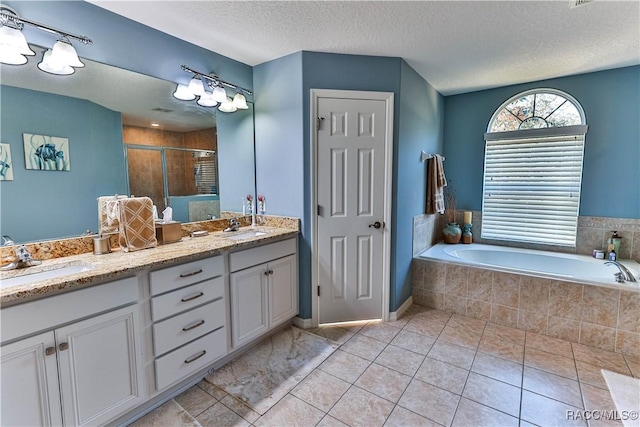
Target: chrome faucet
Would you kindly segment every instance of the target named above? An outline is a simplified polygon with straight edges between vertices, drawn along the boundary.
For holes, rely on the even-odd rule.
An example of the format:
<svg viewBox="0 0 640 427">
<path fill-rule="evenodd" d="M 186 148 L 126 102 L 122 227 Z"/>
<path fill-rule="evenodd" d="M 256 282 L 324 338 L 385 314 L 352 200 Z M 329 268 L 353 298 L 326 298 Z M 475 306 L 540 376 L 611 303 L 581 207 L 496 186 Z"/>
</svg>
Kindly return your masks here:
<svg viewBox="0 0 640 427">
<path fill-rule="evenodd" d="M 19 245 L 14 248 L 15 254 L 18 259 L 19 260 L 11 262 L 1 267 L 0 266 L 0 270 L 10 270 L 29 267 L 39 265 L 43 262 L 38 260 L 33 259 L 31 254 L 25 246 L 26 245 Z"/>
<path fill-rule="evenodd" d="M 231 218 L 229 222 L 229 227 L 224 230 L 226 232 L 238 231 L 241 225 L 239 220 L 236 218 Z"/>
<path fill-rule="evenodd" d="M 630 270 L 625 266 L 617 261 L 607 261 L 604 265 L 613 265 L 617 266 L 620 271 L 614 274 L 618 283 L 624 283 L 626 279 L 626 281 L 633 282 L 638 282 Z"/>
</svg>

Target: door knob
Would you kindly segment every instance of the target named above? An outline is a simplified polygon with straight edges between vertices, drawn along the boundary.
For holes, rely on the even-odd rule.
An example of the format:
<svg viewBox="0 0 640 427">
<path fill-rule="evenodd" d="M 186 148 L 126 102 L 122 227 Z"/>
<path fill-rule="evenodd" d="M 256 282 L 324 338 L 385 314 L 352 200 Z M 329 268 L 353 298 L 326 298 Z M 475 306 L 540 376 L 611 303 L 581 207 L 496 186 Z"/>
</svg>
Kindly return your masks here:
<svg viewBox="0 0 640 427">
<path fill-rule="evenodd" d="M 384 225 L 379 221 L 377 221 L 372 224 L 369 224 L 368 227 L 371 228 L 379 229 Z"/>
</svg>

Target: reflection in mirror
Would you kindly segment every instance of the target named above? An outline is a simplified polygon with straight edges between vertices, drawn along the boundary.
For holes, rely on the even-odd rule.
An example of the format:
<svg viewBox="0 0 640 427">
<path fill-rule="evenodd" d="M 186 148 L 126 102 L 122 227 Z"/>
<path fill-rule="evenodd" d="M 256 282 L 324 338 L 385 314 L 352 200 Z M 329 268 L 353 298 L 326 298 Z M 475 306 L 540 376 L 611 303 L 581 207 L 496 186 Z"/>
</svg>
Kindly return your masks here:
<svg viewBox="0 0 640 427">
<path fill-rule="evenodd" d="M 0 181 L 0 232 L 22 242 L 77 236 L 88 230 L 96 232 L 98 228 L 96 197 L 117 194 L 129 194 L 152 197 L 160 213 L 168 202 L 174 209 L 174 219 L 184 222 L 222 215 L 227 211 L 242 212 L 242 197 L 255 191 L 253 147 L 253 103 L 248 110 L 226 113 L 173 98 L 175 83 L 83 59 L 87 67 L 70 76 L 54 76 L 40 72 L 36 66 L 43 50 L 34 48 L 38 54 L 22 67 L 2 66 L 0 142 L 10 146 L 13 181 Z M 68 138 L 71 171 L 41 171 L 25 169 L 23 133 Z M 200 152 L 210 152 L 217 163 L 214 168 L 218 176 L 214 186 L 209 180 L 211 166 L 198 166 Z M 151 183 L 150 187 L 140 187 L 140 180 Z M 165 147 L 165 160 L 163 165 L 162 148 Z M 160 127 L 150 128 L 151 123 L 158 123 Z M 149 157 L 135 160 L 141 154 Z"/>
</svg>

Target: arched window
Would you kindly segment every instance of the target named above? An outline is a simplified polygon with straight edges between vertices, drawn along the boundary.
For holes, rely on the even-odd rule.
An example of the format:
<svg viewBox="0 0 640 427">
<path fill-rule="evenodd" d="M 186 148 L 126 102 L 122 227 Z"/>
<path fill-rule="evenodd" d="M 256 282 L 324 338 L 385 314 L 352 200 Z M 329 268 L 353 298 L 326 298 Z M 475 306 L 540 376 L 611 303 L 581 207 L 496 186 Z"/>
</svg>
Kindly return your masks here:
<svg viewBox="0 0 640 427">
<path fill-rule="evenodd" d="M 518 94 L 501 105 L 492 116 L 486 133 L 482 219 L 482 238 L 575 247 L 584 149 L 584 139 L 587 129 L 584 112 L 579 103 L 570 95 L 554 89 L 537 89 Z"/>
</svg>

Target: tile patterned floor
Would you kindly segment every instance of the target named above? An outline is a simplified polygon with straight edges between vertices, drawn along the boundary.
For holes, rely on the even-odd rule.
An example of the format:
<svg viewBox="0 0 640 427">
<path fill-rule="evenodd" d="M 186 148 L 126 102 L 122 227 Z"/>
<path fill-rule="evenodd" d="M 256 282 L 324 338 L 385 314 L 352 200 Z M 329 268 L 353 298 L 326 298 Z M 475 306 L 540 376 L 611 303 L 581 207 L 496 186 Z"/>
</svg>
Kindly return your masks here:
<svg viewBox="0 0 640 427">
<path fill-rule="evenodd" d="M 591 410 L 616 410 L 600 370 L 605 369 L 638 378 L 640 374 L 640 359 L 440 311 L 413 305 L 400 320 L 386 323 L 376 322 L 323 327 L 310 331 L 342 344 L 335 352 L 262 416 L 205 380 L 136 422 L 135 426 L 162 425 L 243 426 L 503 426 L 623 426 L 620 420 L 567 420 L 567 411 Z"/>
</svg>

